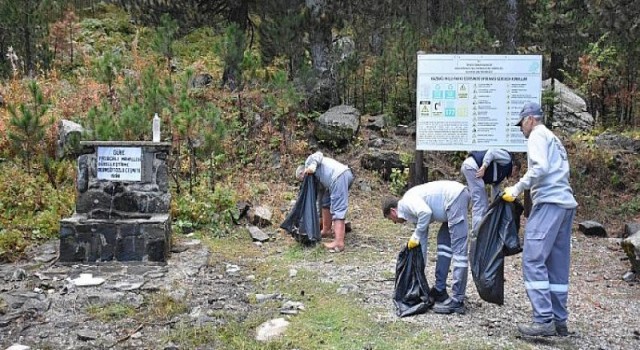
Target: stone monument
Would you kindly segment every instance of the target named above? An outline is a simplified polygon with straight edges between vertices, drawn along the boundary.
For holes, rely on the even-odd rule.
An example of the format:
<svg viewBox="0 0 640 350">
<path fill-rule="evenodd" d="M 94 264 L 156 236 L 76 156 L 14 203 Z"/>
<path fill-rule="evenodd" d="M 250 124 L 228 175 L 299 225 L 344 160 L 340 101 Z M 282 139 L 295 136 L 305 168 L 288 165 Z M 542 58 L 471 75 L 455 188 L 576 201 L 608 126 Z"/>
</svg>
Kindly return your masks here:
<svg viewBox="0 0 640 350">
<path fill-rule="evenodd" d="M 171 241 L 171 229 L 169 181 L 167 160 L 171 147 L 171 142 L 127 141 L 81 141 L 80 146 L 80 155 L 77 162 L 76 209 L 73 216 L 60 220 L 60 262 L 93 262 L 116 261 L 167 262 Z"/>
</svg>

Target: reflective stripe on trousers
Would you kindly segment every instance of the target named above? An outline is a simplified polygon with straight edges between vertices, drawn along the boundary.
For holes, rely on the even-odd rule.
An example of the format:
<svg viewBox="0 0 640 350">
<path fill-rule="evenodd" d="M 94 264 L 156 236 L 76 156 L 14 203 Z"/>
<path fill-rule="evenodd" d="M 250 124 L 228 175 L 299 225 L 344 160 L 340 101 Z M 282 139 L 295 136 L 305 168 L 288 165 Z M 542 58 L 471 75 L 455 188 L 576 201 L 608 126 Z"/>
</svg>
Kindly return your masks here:
<svg viewBox="0 0 640 350">
<path fill-rule="evenodd" d="M 567 320 L 568 314 L 566 307 L 567 303 L 570 261 L 570 247 L 571 231 L 576 209 L 565 209 L 550 203 L 542 203 L 533 207 L 528 221 L 526 225 L 523 255 L 523 272 L 526 291 L 532 305 L 534 322 L 546 322 L 553 320 L 562 322 Z"/>
</svg>

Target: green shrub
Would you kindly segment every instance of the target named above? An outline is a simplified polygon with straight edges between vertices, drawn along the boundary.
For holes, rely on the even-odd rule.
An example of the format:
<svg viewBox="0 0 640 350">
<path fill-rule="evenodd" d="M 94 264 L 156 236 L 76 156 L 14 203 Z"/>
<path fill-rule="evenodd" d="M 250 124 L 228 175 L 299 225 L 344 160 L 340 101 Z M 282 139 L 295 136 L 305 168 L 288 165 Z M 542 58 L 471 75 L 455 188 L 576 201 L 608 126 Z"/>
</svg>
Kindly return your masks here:
<svg viewBox="0 0 640 350">
<path fill-rule="evenodd" d="M 57 190 L 44 174 L 29 174 L 22 168 L 10 163 L 0 163 L 0 226 L 6 230 L 2 238 L 3 242 L 0 254 L 0 260 L 8 260 L 18 258 L 22 251 L 21 247 L 25 244 L 54 237 L 59 233 L 59 220 L 73 213 L 75 194 L 72 165 L 71 161 L 57 164 L 55 176 L 57 183 Z M 3 249 L 9 249 L 8 253 Z"/>
<path fill-rule="evenodd" d="M 0 262 L 4 262 L 8 261 L 11 262 L 17 260 L 21 257 L 25 250 L 28 246 L 28 242 L 24 238 L 22 233 L 18 230 L 14 229 L 8 230 L 0 230 Z"/>
<path fill-rule="evenodd" d="M 215 236 L 222 236 L 227 234 L 230 230 L 232 222 L 231 216 L 236 208 L 236 193 L 232 188 L 222 185 L 217 186 L 213 192 L 206 185 L 207 181 L 203 181 L 196 185 L 192 194 L 184 193 L 174 197 L 172 214 L 179 228 L 192 228 L 198 230 L 202 230 Z"/>
<path fill-rule="evenodd" d="M 390 184 L 390 188 L 393 193 L 399 196 L 403 194 L 407 190 L 409 181 L 409 168 L 405 168 L 403 171 L 397 168 L 393 168 L 390 177 L 391 182 Z"/>
</svg>

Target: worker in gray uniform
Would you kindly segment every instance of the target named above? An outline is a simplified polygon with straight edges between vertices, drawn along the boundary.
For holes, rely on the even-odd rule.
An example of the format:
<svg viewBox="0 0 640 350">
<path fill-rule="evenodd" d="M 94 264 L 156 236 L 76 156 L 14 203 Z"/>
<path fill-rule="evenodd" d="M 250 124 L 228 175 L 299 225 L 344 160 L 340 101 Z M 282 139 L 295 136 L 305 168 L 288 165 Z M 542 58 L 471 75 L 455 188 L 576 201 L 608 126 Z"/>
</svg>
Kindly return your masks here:
<svg viewBox="0 0 640 350">
<path fill-rule="evenodd" d="M 525 103 L 520 113 L 520 118 L 517 124 L 527 139 L 528 169 L 524 176 L 512 187 L 507 187 L 502 198 L 512 202 L 521 192 L 530 188 L 533 206 L 525 228 L 523 255 L 523 273 L 526 291 L 533 309 L 533 322 L 517 326 L 520 332 L 529 336 L 568 336 L 567 320 L 568 316 L 567 304 L 569 281 L 571 232 L 577 205 L 569 180 L 570 169 L 566 150 L 559 139 L 543 123 L 543 114 L 539 104 L 534 102 Z"/>
<path fill-rule="evenodd" d="M 491 148 L 485 151 L 472 151 L 464 162 L 461 167 L 461 171 L 465 178 L 470 193 L 472 206 L 472 230 L 475 230 L 486 213 L 489 206 L 489 199 L 484 185 L 488 184 L 492 185 L 492 192 L 495 197 L 500 193 L 501 189 L 500 185 L 505 178 L 510 177 L 514 177 L 519 171 L 520 164 L 507 150 L 496 148 Z"/>
<path fill-rule="evenodd" d="M 340 252 L 344 250 L 345 242 L 345 219 L 348 207 L 349 189 L 354 179 L 353 173 L 349 167 L 334 159 L 324 156 L 322 152 L 316 152 L 308 157 L 303 165 L 296 168 L 296 175 L 300 180 L 306 174 L 315 176 L 323 187 L 320 197 L 321 203 L 322 237 L 330 237 L 333 227 L 334 241 L 323 244 L 330 252 Z"/>
<path fill-rule="evenodd" d="M 467 219 L 467 212 L 469 200 L 469 191 L 463 184 L 453 181 L 441 180 L 416 186 L 408 190 L 399 201 L 394 198 L 386 199 L 383 205 L 383 216 L 395 223 L 403 223 L 407 221 L 417 225 L 407 245 L 410 250 L 420 246 L 427 266 L 427 252 L 429 223 L 438 222 L 442 223 L 437 236 L 437 256 L 435 276 L 436 282 L 429 294 L 435 301 L 434 312 L 448 314 L 455 312 L 461 314 L 465 312 L 464 301 L 466 290 L 468 270 L 467 247 L 468 226 Z M 453 268 L 452 296 L 448 297 L 446 290 L 446 283 L 450 264 L 453 259 Z"/>
</svg>

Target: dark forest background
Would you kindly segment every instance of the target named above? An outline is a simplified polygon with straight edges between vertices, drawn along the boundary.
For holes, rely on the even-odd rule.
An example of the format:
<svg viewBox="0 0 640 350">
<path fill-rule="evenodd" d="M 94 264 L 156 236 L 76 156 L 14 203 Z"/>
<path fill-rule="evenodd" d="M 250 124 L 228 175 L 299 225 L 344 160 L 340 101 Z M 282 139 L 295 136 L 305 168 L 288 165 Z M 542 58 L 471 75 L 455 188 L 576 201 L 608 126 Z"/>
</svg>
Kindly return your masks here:
<svg viewBox="0 0 640 350">
<path fill-rule="evenodd" d="M 632 0 L 528 0 L 524 1 L 466 0 L 443 1 L 373 0 L 350 1 L 312 0 L 274 0 L 268 1 L 230 0 L 113 0 L 108 2 L 129 12 L 132 25 L 159 26 L 165 13 L 177 24 L 175 40 L 203 27 L 228 38 L 224 55 L 224 72 L 219 83 L 241 90 L 247 82 L 245 70 L 272 64 L 274 60 L 281 60 L 287 70 L 287 79 L 298 82 L 310 94 L 324 94 L 310 108 L 319 109 L 338 103 L 352 104 L 366 112 L 375 113 L 390 112 L 401 121 L 414 119 L 415 53 L 420 50 L 430 53 L 501 54 L 543 54 L 545 61 L 544 78 L 554 78 L 578 90 L 585 98 L 599 126 L 631 126 L 639 123 L 636 108 L 640 43 L 640 3 Z M 0 0 L 0 77 L 9 78 L 12 73 L 11 55 L 15 55 L 21 73 L 30 76 L 45 74 L 61 63 L 69 70 L 80 63 L 78 51 L 73 49 L 74 35 L 70 25 L 99 10 L 106 1 L 88 0 Z M 257 61 L 247 66 L 246 54 L 253 49 L 258 50 Z M 348 54 L 335 48 L 347 45 Z M 75 11 L 75 19 L 67 17 L 70 10 Z M 173 53 L 165 52 L 170 61 Z"/>
</svg>

